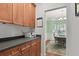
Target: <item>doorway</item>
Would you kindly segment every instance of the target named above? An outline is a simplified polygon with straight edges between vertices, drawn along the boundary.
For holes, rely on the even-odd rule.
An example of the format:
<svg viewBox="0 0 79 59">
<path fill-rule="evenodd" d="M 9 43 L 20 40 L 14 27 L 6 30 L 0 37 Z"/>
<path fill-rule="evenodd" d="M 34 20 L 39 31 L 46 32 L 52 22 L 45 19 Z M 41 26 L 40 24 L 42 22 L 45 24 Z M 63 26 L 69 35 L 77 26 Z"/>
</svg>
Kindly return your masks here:
<svg viewBox="0 0 79 59">
<path fill-rule="evenodd" d="M 59 8 L 51 10 L 53 9 L 49 10 L 48 9 L 45 13 L 45 39 L 46 37 L 45 41 L 46 51 L 45 52 L 47 56 L 64 56 L 66 52 L 65 53 L 66 49 L 66 42 L 67 36 L 67 32 L 66 28 L 68 28 L 66 26 L 67 22 L 66 24 L 67 20 L 67 15 L 66 17 L 67 13 L 66 15 L 67 11 L 65 7 L 63 8 Z"/>
</svg>

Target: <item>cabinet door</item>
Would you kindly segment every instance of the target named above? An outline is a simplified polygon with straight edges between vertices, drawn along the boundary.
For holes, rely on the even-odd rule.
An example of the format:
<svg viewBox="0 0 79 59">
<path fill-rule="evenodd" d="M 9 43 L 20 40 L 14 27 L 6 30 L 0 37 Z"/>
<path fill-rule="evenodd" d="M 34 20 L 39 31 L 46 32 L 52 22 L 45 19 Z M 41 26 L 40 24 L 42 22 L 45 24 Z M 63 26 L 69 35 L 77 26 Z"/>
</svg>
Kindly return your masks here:
<svg viewBox="0 0 79 59">
<path fill-rule="evenodd" d="M 29 3 L 25 4 L 24 5 L 24 25 L 28 27 L 35 27 L 35 8 L 33 4 Z"/>
<path fill-rule="evenodd" d="M 16 46 L 16 47 L 10 49 L 12 57 L 13 56 L 20 56 L 21 54 L 19 47 L 20 46 Z"/>
<path fill-rule="evenodd" d="M 24 6 L 24 26 L 25 26 L 29 27 L 30 25 L 30 10 L 29 6 L 30 8 L 30 3 L 25 3 Z"/>
<path fill-rule="evenodd" d="M 31 48 L 30 42 L 25 42 L 27 43 L 22 44 L 20 50 L 21 48 L 21 55 L 24 56 L 30 56 L 30 46 Z"/>
<path fill-rule="evenodd" d="M 0 22 L 3 22 L 12 23 L 12 4 L 8 3 L 0 3 Z"/>
<path fill-rule="evenodd" d="M 13 22 L 14 24 L 23 25 L 24 15 L 24 4 L 20 3 L 14 3 L 13 6 Z"/>
<path fill-rule="evenodd" d="M 33 28 L 35 28 L 35 20 L 36 12 L 35 8 L 37 7 L 33 6 L 33 12 L 32 16 L 33 14 L 33 18 L 32 21 L 33 19 L 32 25 L 33 23 Z"/>
<path fill-rule="evenodd" d="M 31 54 L 33 56 L 40 56 L 41 54 L 41 44 L 40 46 L 41 42 L 40 39 L 36 39 L 32 41 Z"/>
<path fill-rule="evenodd" d="M 41 54 L 41 40 L 39 39 L 37 39 L 37 56 L 40 56 Z"/>
<path fill-rule="evenodd" d="M 30 5 L 30 9 L 31 15 L 30 13 L 31 17 L 30 21 L 30 25 L 33 29 L 35 26 L 35 8 L 34 4 L 32 4 Z"/>
<path fill-rule="evenodd" d="M 37 49 L 36 42 L 32 42 L 32 45 L 30 51 L 30 56 L 36 56 L 37 54 Z"/>
</svg>

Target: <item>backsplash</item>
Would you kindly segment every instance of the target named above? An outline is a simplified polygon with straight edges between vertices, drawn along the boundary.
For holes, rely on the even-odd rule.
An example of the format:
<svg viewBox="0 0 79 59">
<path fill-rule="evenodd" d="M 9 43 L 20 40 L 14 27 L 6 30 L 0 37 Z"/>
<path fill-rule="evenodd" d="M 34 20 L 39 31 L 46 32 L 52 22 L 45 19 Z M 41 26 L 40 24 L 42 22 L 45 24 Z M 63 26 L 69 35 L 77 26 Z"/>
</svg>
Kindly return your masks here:
<svg viewBox="0 0 79 59">
<path fill-rule="evenodd" d="M 10 24 L 4 24 L 0 23 L 0 38 L 10 37 L 23 35 L 24 31 L 25 33 L 32 32 L 35 30 L 33 28 L 25 27 L 16 25 Z"/>
</svg>

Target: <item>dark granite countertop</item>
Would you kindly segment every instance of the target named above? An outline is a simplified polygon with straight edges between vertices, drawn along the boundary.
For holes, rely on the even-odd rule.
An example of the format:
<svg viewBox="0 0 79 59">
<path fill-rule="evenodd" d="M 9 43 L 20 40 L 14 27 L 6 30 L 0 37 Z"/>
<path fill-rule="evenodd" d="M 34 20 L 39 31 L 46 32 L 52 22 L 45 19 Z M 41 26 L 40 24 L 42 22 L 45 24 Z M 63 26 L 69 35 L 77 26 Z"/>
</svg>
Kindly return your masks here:
<svg viewBox="0 0 79 59">
<path fill-rule="evenodd" d="M 2 51 L 9 48 L 16 46 L 29 41 L 33 40 L 37 38 L 38 38 L 40 37 L 37 37 L 33 38 L 23 38 L 12 40 L 8 41 L 0 42 L 0 51 Z"/>
</svg>

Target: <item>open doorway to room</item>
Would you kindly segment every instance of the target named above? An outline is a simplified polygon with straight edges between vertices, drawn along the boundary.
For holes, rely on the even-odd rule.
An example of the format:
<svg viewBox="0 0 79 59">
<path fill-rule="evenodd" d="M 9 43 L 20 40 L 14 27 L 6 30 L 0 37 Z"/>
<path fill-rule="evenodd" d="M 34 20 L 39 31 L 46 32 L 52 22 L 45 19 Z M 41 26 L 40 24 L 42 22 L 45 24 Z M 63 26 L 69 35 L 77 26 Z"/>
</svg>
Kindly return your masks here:
<svg viewBox="0 0 79 59">
<path fill-rule="evenodd" d="M 49 10 L 48 9 L 45 13 L 45 32 L 46 36 L 45 34 L 46 41 L 45 39 L 46 53 L 46 55 L 49 56 L 61 56 L 65 55 L 66 51 L 65 53 L 66 49 L 66 42 L 67 36 L 66 31 L 67 33 L 66 26 L 67 17 L 66 14 L 67 12 L 65 7 L 63 8 L 59 8 L 51 10 L 53 9 Z"/>
</svg>

